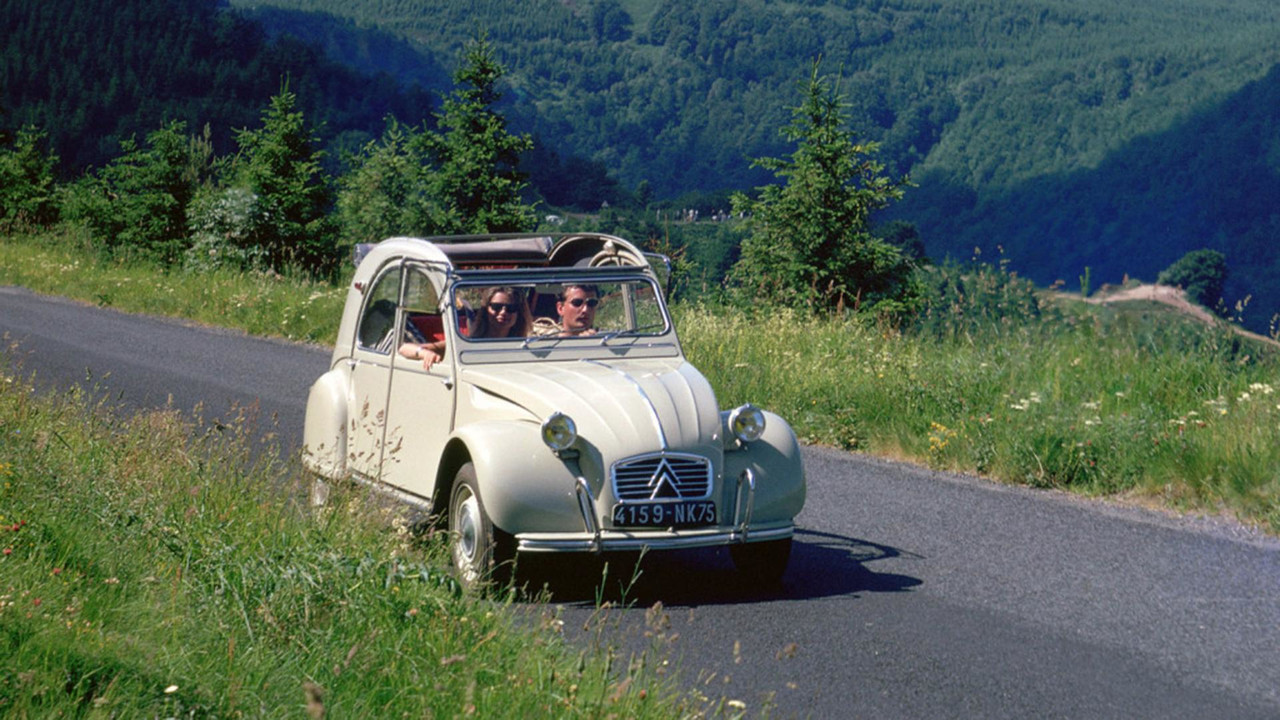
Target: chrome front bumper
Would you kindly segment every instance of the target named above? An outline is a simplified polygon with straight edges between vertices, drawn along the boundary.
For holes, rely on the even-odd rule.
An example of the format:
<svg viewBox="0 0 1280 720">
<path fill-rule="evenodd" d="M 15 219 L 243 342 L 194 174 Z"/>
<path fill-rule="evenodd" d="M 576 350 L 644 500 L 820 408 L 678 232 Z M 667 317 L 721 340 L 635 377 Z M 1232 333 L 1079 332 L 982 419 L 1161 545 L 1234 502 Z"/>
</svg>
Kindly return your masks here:
<svg viewBox="0 0 1280 720">
<path fill-rule="evenodd" d="M 527 552 L 586 552 L 660 550 L 714 546 L 785 539 L 793 536 L 794 524 L 790 522 L 753 527 L 751 523 L 754 506 L 755 475 L 748 469 L 739 476 L 735 496 L 732 527 L 722 527 L 676 530 L 612 530 L 602 528 L 596 509 L 596 500 L 586 480 L 580 476 L 576 483 L 576 494 L 586 533 L 522 533 L 516 535 L 519 550 Z"/>
</svg>

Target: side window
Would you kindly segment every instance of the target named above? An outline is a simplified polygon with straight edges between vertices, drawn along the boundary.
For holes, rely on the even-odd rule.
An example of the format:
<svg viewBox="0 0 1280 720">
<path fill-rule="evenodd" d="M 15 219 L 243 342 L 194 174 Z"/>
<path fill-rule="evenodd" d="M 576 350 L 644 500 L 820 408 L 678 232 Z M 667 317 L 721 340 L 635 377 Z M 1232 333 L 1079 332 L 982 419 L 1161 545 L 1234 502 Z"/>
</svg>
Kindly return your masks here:
<svg viewBox="0 0 1280 720">
<path fill-rule="evenodd" d="M 395 332 L 396 308 L 400 290 L 402 270 L 398 266 L 382 274 L 371 287 L 357 332 L 358 345 L 362 349 L 387 354 L 391 353 L 396 343 Z"/>
<path fill-rule="evenodd" d="M 404 334 L 406 338 L 418 343 L 426 343 L 445 339 L 440 309 L 440 298 L 436 286 L 423 268 L 409 268 L 407 272 L 403 302 L 405 327 Z"/>
</svg>

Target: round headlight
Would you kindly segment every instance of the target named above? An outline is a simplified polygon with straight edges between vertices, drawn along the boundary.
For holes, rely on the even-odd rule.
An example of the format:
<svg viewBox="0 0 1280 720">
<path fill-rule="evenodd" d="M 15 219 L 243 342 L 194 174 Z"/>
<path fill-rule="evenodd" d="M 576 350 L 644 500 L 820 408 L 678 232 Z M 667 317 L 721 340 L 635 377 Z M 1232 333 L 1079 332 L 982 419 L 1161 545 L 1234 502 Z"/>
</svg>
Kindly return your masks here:
<svg viewBox="0 0 1280 720">
<path fill-rule="evenodd" d="M 763 411 L 750 404 L 746 404 L 734 409 L 729 415 L 729 426 L 732 432 L 740 441 L 745 443 L 757 440 L 761 437 L 765 429 L 765 417 Z"/>
<path fill-rule="evenodd" d="M 562 451 L 570 447 L 577 439 L 576 426 L 572 419 L 560 412 L 556 412 L 546 419 L 541 426 L 541 433 L 543 441 L 548 447 L 557 452 Z"/>
</svg>

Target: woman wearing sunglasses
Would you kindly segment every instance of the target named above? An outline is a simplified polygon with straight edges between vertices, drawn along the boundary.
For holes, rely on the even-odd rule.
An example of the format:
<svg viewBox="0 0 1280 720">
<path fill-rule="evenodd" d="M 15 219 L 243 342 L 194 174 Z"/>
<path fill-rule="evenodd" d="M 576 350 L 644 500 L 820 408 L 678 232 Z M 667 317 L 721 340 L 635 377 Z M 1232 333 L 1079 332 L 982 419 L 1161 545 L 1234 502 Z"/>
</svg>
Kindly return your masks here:
<svg viewBox="0 0 1280 720">
<path fill-rule="evenodd" d="M 516 289 L 509 287 L 491 287 L 486 290 L 482 298 L 482 311 L 477 314 L 467 334 L 471 338 L 527 337 L 532 329 L 532 317 L 522 294 Z"/>
<path fill-rule="evenodd" d="M 472 319 L 466 335 L 470 338 L 490 338 L 523 337 L 529 335 L 532 325 L 532 316 L 522 294 L 516 288 L 499 286 L 485 289 L 482 298 L 481 309 Z M 422 359 L 424 368 L 428 369 L 437 362 L 442 361 L 445 348 L 445 340 L 424 343 L 409 343 L 401 346 L 399 354 L 412 359 Z"/>
</svg>

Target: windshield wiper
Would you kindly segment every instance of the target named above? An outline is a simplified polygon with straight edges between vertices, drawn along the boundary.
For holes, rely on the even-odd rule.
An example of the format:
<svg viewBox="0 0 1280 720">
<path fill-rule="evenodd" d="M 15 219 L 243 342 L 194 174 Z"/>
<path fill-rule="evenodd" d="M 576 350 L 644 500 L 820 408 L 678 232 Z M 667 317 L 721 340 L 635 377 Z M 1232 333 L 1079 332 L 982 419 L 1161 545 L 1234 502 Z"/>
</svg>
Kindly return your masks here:
<svg viewBox="0 0 1280 720">
<path fill-rule="evenodd" d="M 602 346 L 607 346 L 608 341 L 621 337 L 630 337 L 640 335 L 646 331 L 665 327 L 665 322 L 660 322 L 629 329 L 617 330 L 599 334 Z"/>
</svg>

